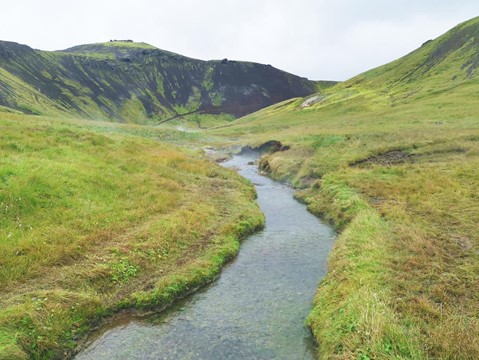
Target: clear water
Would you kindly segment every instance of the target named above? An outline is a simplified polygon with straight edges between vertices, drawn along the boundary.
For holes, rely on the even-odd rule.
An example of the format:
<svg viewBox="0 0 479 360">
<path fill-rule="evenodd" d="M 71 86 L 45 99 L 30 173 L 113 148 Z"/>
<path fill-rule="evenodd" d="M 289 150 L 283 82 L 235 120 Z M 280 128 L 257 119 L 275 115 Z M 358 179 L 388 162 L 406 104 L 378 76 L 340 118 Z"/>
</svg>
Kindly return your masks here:
<svg viewBox="0 0 479 360">
<path fill-rule="evenodd" d="M 309 331 L 303 324 L 309 311 L 319 281 L 325 274 L 328 255 L 335 239 L 334 231 L 308 212 L 304 206 L 293 199 L 293 190 L 258 174 L 255 166 L 246 164 L 258 157 L 256 153 L 235 157 L 224 165 L 237 168 L 240 174 L 255 184 L 258 194 L 258 202 L 266 217 L 265 229 L 243 241 L 238 258 L 226 267 L 218 280 L 205 290 L 196 294 L 164 314 L 147 320 L 132 319 L 105 331 L 75 358 L 78 359 L 257 359 L 315 359 L 314 341 Z"/>
</svg>

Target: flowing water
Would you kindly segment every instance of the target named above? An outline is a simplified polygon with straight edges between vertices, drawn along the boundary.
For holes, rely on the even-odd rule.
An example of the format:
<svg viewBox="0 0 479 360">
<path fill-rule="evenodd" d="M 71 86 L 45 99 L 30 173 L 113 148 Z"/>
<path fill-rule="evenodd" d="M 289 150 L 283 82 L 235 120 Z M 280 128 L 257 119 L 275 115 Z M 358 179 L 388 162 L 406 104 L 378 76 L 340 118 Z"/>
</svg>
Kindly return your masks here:
<svg viewBox="0 0 479 360">
<path fill-rule="evenodd" d="M 332 229 L 307 212 L 306 207 L 293 199 L 293 189 L 258 174 L 255 167 L 247 163 L 257 158 L 257 154 L 235 156 L 224 165 L 236 168 L 242 176 L 250 180 L 257 189 L 259 205 L 266 217 L 266 225 L 263 231 L 251 236 L 243 242 L 237 259 L 225 267 L 220 278 L 206 289 L 192 296 L 165 313 L 146 320 L 131 319 L 105 331 L 75 358 L 78 359 L 203 359 L 207 360 L 224 359 L 315 359 L 314 341 L 308 329 L 304 326 L 319 280 L 325 275 L 327 259 L 335 237 Z"/>
</svg>

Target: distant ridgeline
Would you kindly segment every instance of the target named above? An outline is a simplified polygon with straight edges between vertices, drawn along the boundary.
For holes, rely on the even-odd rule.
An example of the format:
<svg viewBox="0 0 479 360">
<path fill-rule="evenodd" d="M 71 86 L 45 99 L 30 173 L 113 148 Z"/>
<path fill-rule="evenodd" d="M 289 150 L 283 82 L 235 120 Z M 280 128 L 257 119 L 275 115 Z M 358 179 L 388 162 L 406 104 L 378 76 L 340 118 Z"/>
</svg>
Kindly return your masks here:
<svg viewBox="0 0 479 360">
<path fill-rule="evenodd" d="M 184 114 L 198 113 L 215 114 L 226 113 L 239 117 L 288 98 L 306 96 L 316 91 L 318 83 L 279 70 L 269 65 L 226 60 L 206 61 L 197 60 L 159 49 L 144 43 L 136 43 L 131 40 L 111 40 L 106 43 L 77 46 L 66 50 L 51 52 L 37 50 L 16 43 L 0 41 L 0 111 L 17 111 L 30 114 L 65 115 L 125 122 L 152 123 Z"/>
</svg>

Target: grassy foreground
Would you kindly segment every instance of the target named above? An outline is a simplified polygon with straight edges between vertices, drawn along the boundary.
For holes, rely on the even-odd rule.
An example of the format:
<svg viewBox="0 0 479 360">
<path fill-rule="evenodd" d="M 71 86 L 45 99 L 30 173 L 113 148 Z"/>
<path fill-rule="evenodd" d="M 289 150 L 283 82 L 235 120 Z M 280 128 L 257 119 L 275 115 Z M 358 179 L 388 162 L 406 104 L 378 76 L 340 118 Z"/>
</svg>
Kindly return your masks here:
<svg viewBox="0 0 479 360">
<path fill-rule="evenodd" d="M 74 122 L 4 113 L 0 113 L 0 309 L 0 359 L 13 359 L 66 357 L 74 350 L 75 342 L 99 319 L 123 308 L 165 307 L 175 299 L 210 281 L 217 275 L 222 264 L 237 253 L 240 239 L 263 224 L 263 217 L 254 202 L 255 190 L 232 171 L 224 169 L 203 159 L 192 150 L 187 150 L 157 141 L 182 142 L 197 141 L 200 135 L 151 128 L 79 121 Z"/>
<path fill-rule="evenodd" d="M 477 17 L 403 58 L 328 89 L 309 99 L 292 99 L 243 118 L 227 126 L 213 130 L 214 134 L 253 144 L 275 139 L 292 148 L 262 158 L 260 165 L 278 179 L 287 180 L 302 190 L 296 196 L 308 204 L 311 211 L 330 220 L 342 231 L 330 259 L 328 274 L 321 284 L 308 322 L 319 344 L 319 359 L 479 359 L 479 212 L 479 121 L 477 61 L 479 22 Z"/>
</svg>

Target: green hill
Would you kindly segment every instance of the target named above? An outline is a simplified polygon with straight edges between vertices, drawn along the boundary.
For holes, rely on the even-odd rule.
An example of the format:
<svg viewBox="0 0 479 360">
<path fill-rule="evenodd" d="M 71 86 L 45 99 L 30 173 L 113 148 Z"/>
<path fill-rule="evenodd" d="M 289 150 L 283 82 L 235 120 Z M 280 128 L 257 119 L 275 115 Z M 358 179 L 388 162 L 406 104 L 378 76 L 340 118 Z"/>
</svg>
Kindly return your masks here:
<svg viewBox="0 0 479 360">
<path fill-rule="evenodd" d="M 432 111 L 432 117 L 462 112 L 455 107 L 463 108 L 463 112 L 456 115 L 473 114 L 475 109 L 474 99 L 476 94 L 475 89 L 479 76 L 477 67 L 479 63 L 479 17 L 458 26 L 437 39 L 428 41 L 419 49 L 391 63 L 366 72 L 335 86 L 324 89 L 319 93 L 306 99 L 299 99 L 295 102 L 289 101 L 243 118 L 231 125 L 234 132 L 243 127 L 253 134 L 259 123 L 270 123 L 282 128 L 281 118 L 286 112 L 294 116 L 287 124 L 289 129 L 297 123 L 301 130 L 305 121 L 313 123 L 319 121 L 315 112 L 339 117 L 361 115 L 365 113 L 383 116 L 389 116 L 420 105 L 427 107 L 420 110 Z M 374 118 L 366 124 L 370 126 L 374 124 Z M 349 125 L 342 122 L 337 126 Z M 278 133 L 279 129 L 275 127 L 274 132 Z"/>
<path fill-rule="evenodd" d="M 219 61 L 200 61 L 159 49 L 147 44 L 122 41 L 77 46 L 63 51 L 50 52 L 35 50 L 27 46 L 1 41 L 0 46 L 0 106 L 28 114 L 57 115 L 134 123 L 150 124 L 184 114 L 229 114 L 236 117 L 250 113 L 264 107 L 295 96 L 304 96 L 316 91 L 316 83 L 276 69 L 269 65 L 225 60 Z"/>
<path fill-rule="evenodd" d="M 320 358 L 350 359 L 355 358 L 460 359 L 479 358 L 479 239 L 477 193 L 479 186 L 479 72 L 479 18 L 462 24 L 397 61 L 364 73 L 307 98 L 289 100 L 247 116 L 227 126 L 213 130 L 212 134 L 241 139 L 235 141 L 257 145 L 269 140 L 279 141 L 291 148 L 262 158 L 261 167 L 277 178 L 289 181 L 302 190 L 297 195 L 315 213 L 333 222 L 342 231 L 330 260 L 330 272 L 320 286 L 309 323 L 318 341 Z"/>
</svg>

